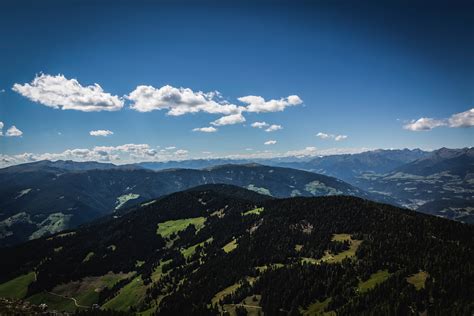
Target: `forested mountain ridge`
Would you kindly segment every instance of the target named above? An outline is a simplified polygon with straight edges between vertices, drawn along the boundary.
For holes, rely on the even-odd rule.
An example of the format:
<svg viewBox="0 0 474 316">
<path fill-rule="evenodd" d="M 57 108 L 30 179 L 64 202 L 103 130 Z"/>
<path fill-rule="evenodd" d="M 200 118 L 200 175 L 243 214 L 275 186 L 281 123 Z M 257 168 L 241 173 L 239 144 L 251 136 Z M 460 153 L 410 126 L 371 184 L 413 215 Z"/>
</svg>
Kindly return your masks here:
<svg viewBox="0 0 474 316">
<path fill-rule="evenodd" d="M 474 224 L 474 148 L 452 149 L 442 148 L 425 157 L 399 167 L 386 174 L 373 174 L 368 173 L 361 176 L 356 183 L 360 187 L 371 192 L 377 192 L 381 194 L 385 194 L 398 201 L 398 204 L 426 213 L 458 220 Z"/>
<path fill-rule="evenodd" d="M 79 229 L 32 241 L 10 248 L 0 249 L 2 275 L 0 293 L 9 285 L 21 283 L 25 286 L 19 297 L 38 304 L 43 302 L 52 308 L 67 310 L 85 310 L 94 303 L 102 309 L 124 310 L 163 315 L 213 315 L 226 312 L 259 312 L 266 315 L 290 315 L 327 313 L 341 315 L 417 315 L 421 313 L 440 315 L 471 315 L 474 310 L 474 227 L 463 224 L 353 197 L 341 196 L 305 198 L 270 199 L 237 187 L 222 185 L 209 185 L 177 193 L 146 203 L 132 211 Z M 77 307 L 68 299 L 59 300 L 56 295 L 75 298 L 82 307 Z"/>
<path fill-rule="evenodd" d="M 0 170 L 0 246 L 13 244 L 70 228 L 135 204 L 199 185 L 210 183 L 226 183 L 240 186 L 275 197 L 332 195 L 336 194 L 353 195 L 372 199 L 391 200 L 382 195 L 370 194 L 335 178 L 304 171 L 286 168 L 262 166 L 257 164 L 235 165 L 224 165 L 201 170 L 187 169 L 172 169 L 155 171 L 129 166 L 118 166 L 91 162 L 85 163 L 76 163 L 68 161 L 46 162 L 20 165 Z"/>
</svg>

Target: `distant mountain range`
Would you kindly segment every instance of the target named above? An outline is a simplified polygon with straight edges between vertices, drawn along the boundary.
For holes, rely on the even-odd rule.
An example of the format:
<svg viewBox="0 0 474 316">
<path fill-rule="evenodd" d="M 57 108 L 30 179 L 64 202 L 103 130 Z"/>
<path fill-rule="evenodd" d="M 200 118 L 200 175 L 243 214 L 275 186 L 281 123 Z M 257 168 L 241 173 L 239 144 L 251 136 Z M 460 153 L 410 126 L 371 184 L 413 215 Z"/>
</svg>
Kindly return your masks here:
<svg viewBox="0 0 474 316">
<path fill-rule="evenodd" d="M 474 161 L 472 148 L 458 149 L 443 148 L 432 152 L 418 150 L 379 150 L 357 154 L 307 158 L 258 160 L 273 166 L 265 166 L 243 160 L 236 161 L 223 159 L 213 160 L 196 160 L 168 162 L 151 162 L 119 166 L 108 163 L 60 161 L 42 161 L 0 169 L 0 247 L 53 233 L 85 223 L 104 215 L 121 212 L 129 207 L 164 195 L 207 183 L 222 183 L 233 184 L 275 197 L 338 195 L 350 195 L 402 206 L 423 212 L 466 222 L 474 223 Z M 221 164 L 228 162 L 241 162 L 246 164 Z M 345 182 L 332 176 L 347 180 Z M 187 169 L 192 167 L 201 169 Z"/>
<path fill-rule="evenodd" d="M 0 170 L 0 245 L 8 245 L 67 229 L 142 202 L 174 192 L 209 183 L 224 183 L 237 185 L 264 194 L 276 197 L 335 195 L 351 195 L 375 200 L 392 201 L 383 195 L 368 193 L 338 179 L 305 171 L 286 168 L 264 166 L 257 164 L 235 165 L 223 165 L 200 170 L 190 169 L 171 169 L 154 171 L 134 166 L 117 166 L 92 162 L 78 163 L 61 161 L 55 162 L 48 161 L 14 166 Z"/>
<path fill-rule="evenodd" d="M 45 304 L 49 310 L 72 312 L 77 311 L 90 312 L 94 315 L 113 315 L 105 311 L 128 312 L 138 315 L 361 315 L 471 315 L 474 310 L 473 272 L 474 240 L 474 226 L 468 225 L 354 197 L 340 196 L 277 199 L 238 187 L 220 184 L 202 186 L 143 203 L 122 215 L 110 215 L 94 223 L 12 247 L 0 249 L 0 297 L 25 300 L 36 305 Z M 217 167 L 217 171 L 229 176 L 245 177 L 245 167 Z M 264 168 L 273 175 L 280 170 Z"/>
</svg>

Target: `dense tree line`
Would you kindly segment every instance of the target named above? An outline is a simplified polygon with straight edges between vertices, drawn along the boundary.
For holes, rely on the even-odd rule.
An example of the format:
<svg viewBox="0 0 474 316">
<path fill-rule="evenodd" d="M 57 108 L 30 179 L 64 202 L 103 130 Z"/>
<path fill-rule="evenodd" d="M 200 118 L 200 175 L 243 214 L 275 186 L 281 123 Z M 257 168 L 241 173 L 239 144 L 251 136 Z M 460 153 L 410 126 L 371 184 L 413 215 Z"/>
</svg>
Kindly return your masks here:
<svg viewBox="0 0 474 316">
<path fill-rule="evenodd" d="M 145 299 L 132 308 L 136 310 L 146 310 L 158 297 L 162 298 L 157 315 L 217 315 L 224 304 L 239 304 L 246 298 L 261 295 L 260 310 L 268 315 L 287 314 L 296 315 L 313 303 L 330 299 L 326 309 L 342 315 L 415 314 L 426 311 L 430 314 L 444 314 L 469 315 L 474 309 L 474 227 L 352 197 L 297 198 L 278 200 L 255 199 L 251 193 L 246 201 L 245 190 L 209 186 L 202 189 L 174 194 L 116 218 L 83 227 L 73 235 L 38 240 L 12 248 L 0 250 L 0 256 L 7 259 L 0 264 L 4 272 L 1 277 L 6 280 L 32 269 L 38 272 L 38 280 L 30 285 L 30 294 L 87 276 L 102 275 L 110 271 L 121 272 L 136 271 L 147 286 Z M 157 224 L 164 221 L 200 216 L 206 217 L 205 225 L 199 230 L 192 225 L 167 239 L 156 234 Z M 353 240 L 362 241 L 354 259 L 346 259 L 338 263 L 303 263 L 302 258 L 320 259 L 328 252 L 334 255 L 350 249 L 349 241 L 332 241 L 333 234 L 350 234 Z M 357 286 L 379 270 L 386 270 L 390 274 L 387 280 L 366 292 L 359 292 Z M 420 271 L 426 271 L 428 277 L 423 289 L 416 289 L 406 278 Z M 234 293 L 223 297 L 220 303 L 212 305 L 211 301 L 216 293 L 236 283 L 241 285 Z M 114 296 L 129 279 L 100 292 L 100 304 Z M 150 276 L 162 262 L 163 274 L 159 281 L 153 282 Z M 238 248 L 227 253 L 222 248 L 234 239 Z M 183 256 L 182 249 L 202 244 L 188 257 Z M 242 215 L 257 206 L 265 208 L 261 214 Z M 95 253 L 88 261 L 82 262 L 91 251 Z M 232 190 L 238 191 L 237 198 L 232 197 Z M 143 265 L 136 267 L 136 261 L 144 261 Z M 64 247 L 59 253 L 53 250 L 58 247 Z M 243 314 L 242 307 L 237 312 Z"/>
</svg>

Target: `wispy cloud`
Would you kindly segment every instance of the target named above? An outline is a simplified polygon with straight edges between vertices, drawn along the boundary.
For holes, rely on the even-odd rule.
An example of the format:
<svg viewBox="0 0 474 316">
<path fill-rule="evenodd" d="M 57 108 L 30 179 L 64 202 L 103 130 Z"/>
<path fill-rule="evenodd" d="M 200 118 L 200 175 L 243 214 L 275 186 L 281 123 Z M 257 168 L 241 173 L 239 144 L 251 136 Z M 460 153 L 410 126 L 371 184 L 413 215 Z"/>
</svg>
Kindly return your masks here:
<svg viewBox="0 0 474 316">
<path fill-rule="evenodd" d="M 273 124 L 271 125 L 266 129 L 264 130 L 267 132 L 271 132 L 283 129 L 284 128 L 280 125 Z"/>
<path fill-rule="evenodd" d="M 255 122 L 251 124 L 252 127 L 262 129 L 260 128 L 268 127 L 269 125 L 269 124 L 263 121 L 264 122 Z"/>
<path fill-rule="evenodd" d="M 87 86 L 83 86 L 75 79 L 67 79 L 61 74 L 54 76 L 41 74 L 35 77 L 31 83 L 20 84 L 16 83 L 13 85 L 12 90 L 24 96 L 33 101 L 52 108 L 67 110 L 75 110 L 87 112 L 102 111 L 111 111 L 120 110 L 124 105 L 124 101 L 117 96 L 104 92 L 101 86 L 97 84 Z"/>
<path fill-rule="evenodd" d="M 265 142 L 264 141 L 264 145 L 273 145 L 277 143 L 277 141 L 275 140 L 269 140 Z"/>
<path fill-rule="evenodd" d="M 203 127 L 199 128 L 195 128 L 191 131 L 197 132 L 199 132 L 210 133 L 217 132 L 217 129 L 216 128 L 211 126 L 212 127 Z"/>
<path fill-rule="evenodd" d="M 341 141 L 346 139 L 349 137 L 346 135 L 338 135 L 330 134 L 322 132 L 319 132 L 315 135 L 318 137 L 322 139 L 331 139 L 337 141 Z"/>
<path fill-rule="evenodd" d="M 100 136 L 105 137 L 115 134 L 112 131 L 108 130 L 94 130 L 89 132 L 89 134 L 92 136 Z"/>
<path fill-rule="evenodd" d="M 429 131 L 435 128 L 444 126 L 452 128 L 468 128 L 474 126 L 474 107 L 466 111 L 454 114 L 448 118 L 438 119 L 423 117 L 416 120 L 413 120 L 403 126 L 404 129 L 412 131 Z"/>
</svg>

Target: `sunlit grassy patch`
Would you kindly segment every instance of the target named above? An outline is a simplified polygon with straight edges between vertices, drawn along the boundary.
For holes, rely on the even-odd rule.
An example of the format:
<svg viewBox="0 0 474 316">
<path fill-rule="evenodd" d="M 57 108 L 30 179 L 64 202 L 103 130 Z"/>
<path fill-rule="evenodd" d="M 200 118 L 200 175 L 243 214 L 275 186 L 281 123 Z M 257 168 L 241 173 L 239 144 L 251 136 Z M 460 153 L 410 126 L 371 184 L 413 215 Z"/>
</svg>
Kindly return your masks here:
<svg viewBox="0 0 474 316">
<path fill-rule="evenodd" d="M 206 217 L 197 217 L 195 218 L 189 218 L 176 220 L 172 220 L 164 222 L 158 224 L 157 234 L 161 235 L 164 239 L 170 237 L 173 233 L 177 233 L 181 231 L 186 229 L 190 225 L 194 225 L 198 231 L 200 229 L 205 225 Z"/>
<path fill-rule="evenodd" d="M 349 234 L 334 234 L 331 241 L 336 241 L 340 242 L 347 241 L 349 242 L 350 248 L 337 254 L 332 253 L 328 250 L 326 250 L 324 255 L 321 259 L 309 258 L 301 258 L 301 262 L 303 263 L 318 264 L 322 262 L 329 263 L 338 263 L 342 262 L 346 258 L 352 259 L 356 259 L 356 252 L 362 242 L 362 240 L 351 239 L 353 237 Z"/>
<path fill-rule="evenodd" d="M 325 310 L 331 301 L 330 297 L 322 301 L 317 300 L 317 301 L 309 305 L 306 309 L 300 307 L 299 312 L 304 316 L 313 316 L 326 315 L 332 315 L 332 312 L 325 312 Z"/>
<path fill-rule="evenodd" d="M 84 263 L 87 262 L 95 255 L 94 252 L 89 252 L 85 257 L 82 262 Z"/>
<path fill-rule="evenodd" d="M 255 269 L 261 273 L 262 273 L 269 269 L 278 269 L 286 266 L 284 265 L 286 264 L 278 263 L 272 263 L 272 264 L 260 266 L 255 267 Z"/>
<path fill-rule="evenodd" d="M 233 240 L 225 245 L 222 249 L 227 253 L 229 253 L 236 249 L 238 246 L 237 240 L 235 239 L 233 239 Z"/>
<path fill-rule="evenodd" d="M 28 287 L 35 279 L 35 272 L 30 272 L 30 273 L 20 276 L 9 281 L 4 283 L 0 284 L 0 297 L 4 297 L 21 299 L 25 297 L 27 293 Z"/>
<path fill-rule="evenodd" d="M 140 195 L 139 194 L 129 193 L 130 194 L 123 195 L 118 197 L 116 203 L 117 204 L 115 208 L 116 210 L 120 208 L 126 203 L 130 200 L 136 199 L 140 197 Z"/>
<path fill-rule="evenodd" d="M 185 258 L 187 258 L 191 256 L 195 253 L 196 249 L 198 246 L 203 247 L 205 243 L 209 243 L 213 241 L 213 239 L 212 237 L 204 241 L 189 247 L 182 250 L 181 251 L 181 252 Z"/>
<path fill-rule="evenodd" d="M 99 301 L 99 293 L 106 288 L 110 288 L 121 280 L 132 276 L 133 273 L 111 273 L 105 274 L 107 275 L 92 277 L 86 277 L 77 281 L 73 281 L 55 286 L 55 287 L 48 292 L 41 292 L 26 299 L 29 301 L 36 304 L 46 303 L 50 308 L 61 311 L 71 312 L 78 308 L 88 308 Z M 73 299 L 75 299 L 79 307 L 75 304 Z"/>
<path fill-rule="evenodd" d="M 43 303 L 47 305 L 49 309 L 54 310 L 68 312 L 74 312 L 77 308 L 73 300 L 63 297 L 55 295 L 45 292 L 40 292 L 28 298 L 27 297 L 27 301 L 33 304 L 39 305 Z"/>
<path fill-rule="evenodd" d="M 362 293 L 366 292 L 372 289 L 377 285 L 384 282 L 385 281 L 390 277 L 390 273 L 386 270 L 380 270 L 375 273 L 371 275 L 369 279 L 365 281 L 359 283 L 358 288 L 358 292 Z"/>
<path fill-rule="evenodd" d="M 164 265 L 169 263 L 173 260 L 171 259 L 164 261 L 160 261 L 159 265 L 158 265 L 152 273 L 151 278 L 153 282 L 157 282 L 161 277 L 163 275 L 163 271 L 162 270 Z"/>
<path fill-rule="evenodd" d="M 121 311 L 126 311 L 130 309 L 130 307 L 139 305 L 143 300 L 145 296 L 147 287 L 144 284 L 141 275 L 132 279 L 132 281 L 120 289 L 119 293 L 114 297 L 103 305 L 101 309 L 109 309 Z"/>
<path fill-rule="evenodd" d="M 412 275 L 407 278 L 407 282 L 413 285 L 414 285 L 417 290 L 423 289 L 425 287 L 426 279 L 427 279 L 429 275 L 428 273 L 424 271 L 421 271 L 417 273 Z"/>
<path fill-rule="evenodd" d="M 251 210 L 245 212 L 241 215 L 247 216 L 245 215 L 258 215 L 264 211 L 264 208 L 262 207 L 258 207 L 260 208 L 255 208 Z"/>
</svg>

